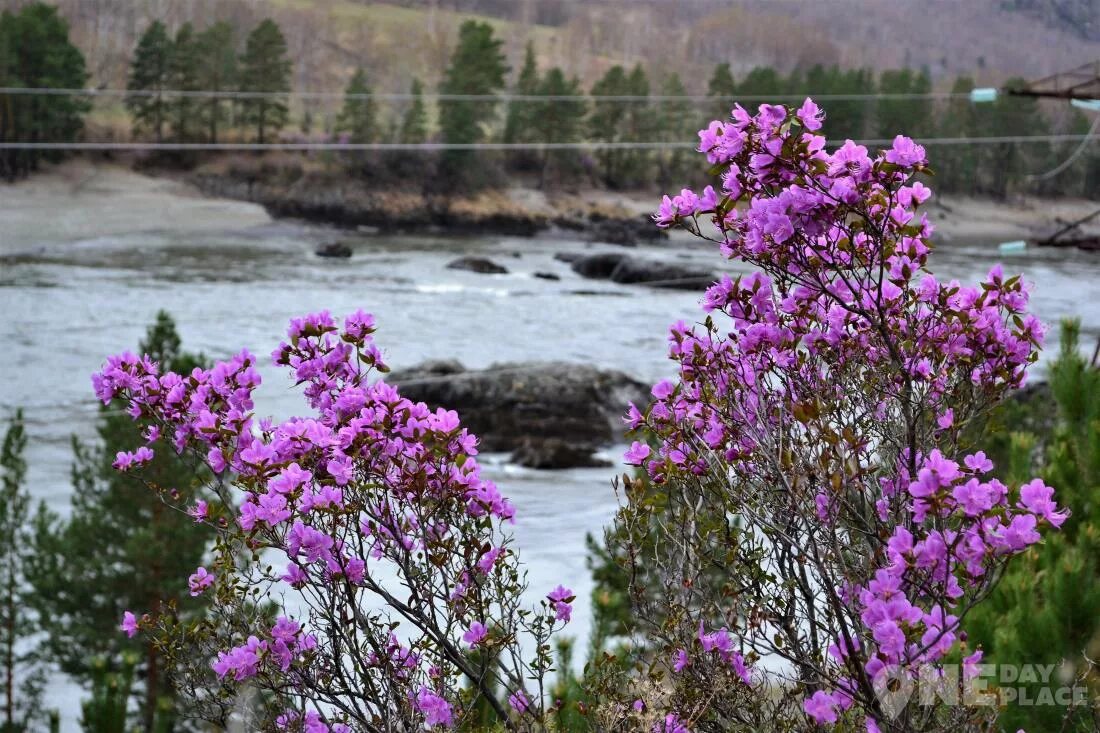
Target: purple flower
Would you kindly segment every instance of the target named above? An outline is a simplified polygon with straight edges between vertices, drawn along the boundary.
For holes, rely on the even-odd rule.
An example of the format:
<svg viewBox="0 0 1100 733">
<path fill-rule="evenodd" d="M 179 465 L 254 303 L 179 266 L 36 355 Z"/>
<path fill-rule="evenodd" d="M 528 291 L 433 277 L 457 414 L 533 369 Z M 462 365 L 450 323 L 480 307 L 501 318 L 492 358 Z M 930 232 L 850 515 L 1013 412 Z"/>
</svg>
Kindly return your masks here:
<svg viewBox="0 0 1100 733">
<path fill-rule="evenodd" d="M 808 97 L 796 113 L 799 120 L 805 128 L 810 131 L 816 131 L 821 129 L 823 114 L 818 106 Z"/>
<path fill-rule="evenodd" d="M 902 135 L 897 135 L 894 140 L 892 148 L 886 152 L 885 158 L 888 162 L 907 167 L 926 162 L 925 150 L 922 146 L 915 144 L 912 139 Z"/>
<path fill-rule="evenodd" d="M 194 597 L 201 595 L 205 590 L 215 582 L 215 575 L 208 572 L 205 568 L 200 566 L 188 579 L 188 584 L 191 596 Z"/>
<path fill-rule="evenodd" d="M 555 620 L 569 622 L 571 619 L 571 614 L 572 608 L 571 603 L 574 599 L 574 593 L 570 590 L 559 584 L 554 590 L 549 593 L 547 597 L 551 602 L 555 612 Z"/>
<path fill-rule="evenodd" d="M 454 722 L 454 718 L 451 706 L 447 701 L 427 688 L 421 688 L 417 694 L 415 700 L 416 708 L 424 715 L 425 723 L 428 727 L 439 725 L 450 728 Z"/>
<path fill-rule="evenodd" d="M 804 712 L 819 725 L 836 723 L 838 719 L 837 709 L 838 705 L 832 695 L 820 690 L 804 702 Z"/>
<path fill-rule="evenodd" d="M 508 702 L 511 708 L 518 713 L 523 714 L 528 710 L 530 703 L 523 689 L 509 695 Z"/>
<path fill-rule="evenodd" d="M 207 518 L 208 512 L 208 506 L 206 501 L 202 500 L 198 500 L 193 507 L 188 510 L 188 515 L 192 517 L 196 523 L 202 522 Z"/>
<path fill-rule="evenodd" d="M 1054 489 L 1048 486 L 1040 479 L 1035 479 L 1020 487 L 1020 505 L 1037 515 L 1042 517 L 1056 527 L 1060 527 L 1068 516 L 1066 511 L 1058 512 L 1056 503 L 1052 500 Z"/>
<path fill-rule="evenodd" d="M 116 455 L 116 459 L 112 464 L 117 470 L 125 472 L 135 467 L 143 465 L 151 461 L 154 456 L 154 451 L 146 446 L 142 446 L 132 452 L 119 451 Z"/>
<path fill-rule="evenodd" d="M 629 449 L 624 455 L 624 460 L 627 464 L 634 465 L 641 465 L 651 452 L 650 447 L 646 444 L 638 441 L 634 441 Z"/>
<path fill-rule="evenodd" d="M 476 621 L 471 624 L 469 628 L 464 634 L 462 639 L 472 647 L 476 646 L 486 638 L 487 634 L 487 628 L 481 623 Z"/>
<path fill-rule="evenodd" d="M 676 673 L 680 673 L 692 663 L 686 649 L 678 649 L 673 658 L 673 668 Z"/>
<path fill-rule="evenodd" d="M 125 611 L 119 627 L 121 631 L 125 632 L 129 638 L 133 638 L 137 633 L 139 629 L 137 620 L 134 614 L 129 611 Z"/>
</svg>

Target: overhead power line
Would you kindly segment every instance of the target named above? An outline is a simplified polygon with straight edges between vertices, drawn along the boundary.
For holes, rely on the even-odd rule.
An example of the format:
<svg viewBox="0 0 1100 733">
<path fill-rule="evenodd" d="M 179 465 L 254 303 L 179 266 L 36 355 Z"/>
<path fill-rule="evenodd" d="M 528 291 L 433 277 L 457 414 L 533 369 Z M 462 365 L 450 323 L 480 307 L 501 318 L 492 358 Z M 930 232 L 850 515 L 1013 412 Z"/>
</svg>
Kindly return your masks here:
<svg viewBox="0 0 1100 733">
<path fill-rule="evenodd" d="M 704 95 L 574 95 L 469 94 L 425 93 L 421 95 L 406 93 L 358 93 L 298 91 L 276 92 L 233 90 L 79 89 L 0 87 L 0 94 L 41 96 L 138 97 L 166 96 L 184 98 L 239 99 L 294 97 L 304 99 L 370 99 L 392 101 L 410 101 L 417 98 L 427 98 L 439 101 L 499 102 L 520 101 L 566 101 L 583 100 L 617 102 L 703 102 L 730 101 L 758 102 L 802 100 L 808 97 L 821 101 L 851 101 L 872 100 L 895 101 L 934 99 L 969 98 L 969 93 L 936 92 L 918 93 L 786 94 L 712 96 Z"/>
<path fill-rule="evenodd" d="M 533 150 L 639 150 L 696 149 L 699 143 L 687 142 L 594 142 L 498 143 L 350 143 L 328 142 L 228 143 L 122 142 L 0 142 L 0 149 L 23 150 L 153 151 L 310 151 L 316 150 L 361 151 Z M 927 138 L 917 141 L 922 145 L 1013 144 L 1096 141 L 1092 136 L 1077 134 L 1052 134 L 1044 135 Z M 857 140 L 859 144 L 871 146 L 887 146 L 893 144 L 893 139 L 882 138 Z M 826 143 L 832 146 L 843 144 L 843 140 L 831 140 Z"/>
</svg>

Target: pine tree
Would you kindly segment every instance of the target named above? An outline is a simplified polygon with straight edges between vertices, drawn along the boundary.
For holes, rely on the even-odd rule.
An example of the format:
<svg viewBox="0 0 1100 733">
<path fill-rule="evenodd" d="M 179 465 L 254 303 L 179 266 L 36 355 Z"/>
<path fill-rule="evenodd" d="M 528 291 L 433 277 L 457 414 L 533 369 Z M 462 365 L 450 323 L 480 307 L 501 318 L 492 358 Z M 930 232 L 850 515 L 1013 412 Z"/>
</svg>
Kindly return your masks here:
<svg viewBox="0 0 1100 733">
<path fill-rule="evenodd" d="M 406 143 L 417 144 L 425 142 L 427 138 L 427 113 L 423 98 L 423 87 L 419 80 L 414 78 L 411 84 L 410 93 L 412 100 L 402 119 L 400 130 L 400 142 Z"/>
<path fill-rule="evenodd" d="M 127 89 L 133 92 L 125 98 L 125 104 L 133 119 L 134 132 L 151 131 L 157 144 L 163 141 L 165 124 L 168 118 L 168 104 L 163 93 L 171 88 L 173 43 L 163 23 L 155 20 L 140 38 L 132 59 Z"/>
<path fill-rule="evenodd" d="M 939 188 L 944 191 L 973 192 L 978 184 L 978 148 L 972 145 L 948 145 L 937 151 L 936 178 Z M 977 108 L 966 96 L 951 98 L 946 104 L 940 117 L 937 134 L 942 137 L 956 138 L 963 137 L 975 137 L 978 133 Z M 975 87 L 971 77 L 957 77 L 950 92 L 955 95 L 966 95 Z"/>
<path fill-rule="evenodd" d="M 787 92 L 787 83 L 775 69 L 770 67 L 754 67 L 737 86 L 737 95 L 751 97 L 773 97 Z M 754 106 L 760 102 L 754 101 L 750 103 Z"/>
<path fill-rule="evenodd" d="M 172 446 L 172 436 L 161 436 L 152 446 L 156 456 L 138 475 L 118 472 L 111 466 L 117 451 L 132 450 L 146 441 L 138 427 L 115 402 L 103 410 L 98 425 L 99 445 L 87 445 L 74 437 L 75 461 L 72 472 L 74 488 L 71 516 L 67 521 L 43 509 L 35 519 L 33 562 L 27 574 L 33 592 L 32 603 L 43 619 L 49 655 L 63 671 L 87 683 L 92 677 L 91 660 L 101 656 L 117 667 L 124 652 L 139 654 L 146 695 L 139 709 L 148 731 L 160 698 L 173 696 L 159 650 L 138 638 L 131 640 L 117 630 L 124 610 L 151 611 L 173 608 L 183 617 L 202 607 L 206 599 L 190 597 L 184 580 L 200 562 L 209 537 L 204 526 L 168 506 L 157 493 L 179 492 L 185 504 L 197 499 L 202 476 L 186 458 L 178 456 Z M 162 311 L 139 348 L 168 370 L 185 373 L 202 364 L 202 357 L 183 352 L 172 319 Z"/>
<path fill-rule="evenodd" d="M 0 665 L 3 671 L 3 714 L 0 718 L 0 731 L 7 733 L 21 733 L 35 729 L 44 722 L 42 701 L 46 672 L 33 641 L 39 630 L 36 616 L 28 606 L 26 589 L 27 569 L 32 551 L 30 497 L 25 488 L 26 464 L 24 457 L 26 437 L 22 410 L 17 410 L 10 422 L 0 450 L 0 470 L 2 477 L 0 488 L 0 652 L 3 656 Z"/>
<path fill-rule="evenodd" d="M 552 97 L 579 97 L 575 99 L 550 99 L 538 103 L 530 126 L 536 140 L 549 143 L 568 143 L 577 141 L 582 133 L 586 104 L 581 96 L 580 81 L 575 78 L 568 80 L 560 68 L 554 67 L 548 71 L 540 82 L 536 92 L 539 96 Z M 579 167 L 576 152 L 571 150 L 547 150 L 542 153 L 540 184 L 544 186 L 552 169 L 560 174 L 569 172 Z"/>
<path fill-rule="evenodd" d="M 351 143 L 370 143 L 376 141 L 378 133 L 376 104 L 371 97 L 358 95 L 371 95 L 371 89 L 367 82 L 366 71 L 362 68 L 357 68 L 347 87 L 342 110 L 337 119 L 337 131 L 349 133 Z"/>
<path fill-rule="evenodd" d="M 172 89 L 185 92 L 193 92 L 201 89 L 199 71 L 201 49 L 192 25 L 185 22 L 178 30 L 173 44 L 170 67 L 169 84 Z M 174 139 L 179 142 L 193 142 L 197 137 L 199 100 L 185 94 L 176 96 L 171 105 L 170 121 Z"/>
<path fill-rule="evenodd" d="M 503 89 L 508 68 L 502 49 L 502 41 L 494 36 L 492 27 L 489 23 L 470 20 L 463 23 L 459 33 L 459 40 L 440 88 L 441 94 L 491 96 Z M 485 127 L 496 115 L 497 102 L 492 100 L 442 99 L 440 103 L 440 124 L 443 141 L 447 143 L 467 145 L 481 142 L 485 136 Z M 468 179 L 471 168 L 470 163 L 474 156 L 471 150 L 448 150 L 443 157 L 444 174 L 456 181 Z"/>
<path fill-rule="evenodd" d="M 23 7 L 18 13 L 4 12 L 0 15 L 0 86 L 38 88 L 82 88 L 87 80 L 83 55 L 68 39 L 68 25 L 55 8 L 39 2 L 33 2 Z M 0 142 L 66 142 L 75 140 L 83 128 L 83 117 L 91 106 L 87 99 L 77 95 L 16 95 L 0 93 Z M 64 154 L 58 151 L 19 150 L 0 150 L 0 175 L 10 180 L 34 170 L 40 160 L 57 160 Z"/>
<path fill-rule="evenodd" d="M 226 92 L 237 88 L 238 62 L 235 46 L 233 26 L 226 22 L 221 21 L 213 24 L 199 34 L 196 40 L 198 51 L 198 84 L 201 89 L 216 92 Z M 218 143 L 219 127 L 230 119 L 231 101 L 225 98 L 214 95 L 202 101 L 201 117 L 209 142 Z"/>
<path fill-rule="evenodd" d="M 1040 687 L 1084 686 L 1095 708 L 1068 710 L 1060 705 L 1008 706 L 998 719 L 1004 730 L 1094 731 L 1094 717 L 1099 715 L 1100 670 L 1086 660 L 1100 659 L 1100 500 L 1100 371 L 1078 352 L 1079 323 L 1063 323 L 1059 357 L 1049 369 L 1049 395 L 1025 403 L 1024 414 L 995 414 L 990 425 L 1035 426 L 1040 432 L 1016 432 L 991 443 L 991 456 L 1010 468 L 1001 478 L 1008 481 L 1026 481 L 1037 472 L 1046 483 L 1056 488 L 1058 504 L 1073 511 L 1062 527 L 1013 563 L 991 597 L 969 616 L 965 625 L 971 648 L 980 645 L 985 651 L 983 662 L 1002 665 L 1055 665 L 1056 670 L 1050 683 L 1013 682 L 1012 686 L 1026 687 L 1031 701 L 1037 700 Z M 1005 408 L 1018 412 L 1020 408 L 1010 402 Z"/>
<path fill-rule="evenodd" d="M 509 102 L 502 140 L 506 143 L 530 142 L 536 139 L 532 134 L 532 128 L 540 108 L 540 104 L 529 100 L 514 100 Z M 533 42 L 526 45 L 525 60 L 512 91 L 514 95 L 528 97 L 539 94 L 540 82 Z"/>
<path fill-rule="evenodd" d="M 593 141 L 613 143 L 622 141 L 627 111 L 627 102 L 611 99 L 594 99 L 588 122 L 588 134 Z M 626 95 L 628 88 L 627 75 L 622 66 L 616 65 L 608 70 L 601 79 L 594 84 L 590 92 L 593 97 L 610 97 Z M 622 160 L 622 151 L 609 149 L 596 151 L 596 156 L 601 165 L 604 182 L 609 185 L 620 179 Z"/>
<path fill-rule="evenodd" d="M 737 87 L 729 63 L 721 63 L 716 65 L 715 69 L 708 83 L 707 95 L 715 100 L 712 110 L 706 124 L 712 119 L 726 120 L 729 116 L 737 93 Z"/>
<path fill-rule="evenodd" d="M 651 142 L 651 138 L 655 131 L 655 118 L 651 104 L 647 101 L 631 101 L 627 106 L 623 121 L 623 141 L 628 142 Z M 614 184 L 620 187 L 638 187 L 646 184 L 651 176 L 652 152 L 644 149 L 623 149 L 623 164 L 622 179 Z M 649 81 L 644 68 L 640 63 L 635 65 L 626 81 L 626 95 L 638 98 L 648 97 L 650 93 Z"/>
<path fill-rule="evenodd" d="M 882 97 L 877 101 L 875 111 L 876 138 L 891 139 L 901 131 L 915 139 L 932 132 L 933 106 L 929 98 L 898 98 Z M 931 89 L 931 82 L 927 70 L 916 73 L 909 69 L 883 71 L 880 76 L 878 92 L 883 95 L 927 95 Z"/>
<path fill-rule="evenodd" d="M 655 121 L 657 131 L 656 136 L 659 141 L 673 144 L 692 143 L 697 131 L 691 102 L 663 100 L 659 106 Z M 684 148 L 674 148 L 658 153 L 658 182 L 665 188 L 685 183 L 690 176 L 696 156 L 692 150 Z M 661 90 L 661 95 L 665 97 L 685 97 L 687 92 L 678 74 L 674 73 L 666 78 Z"/>
<path fill-rule="evenodd" d="M 286 124 L 289 115 L 287 97 L 290 90 L 291 63 L 287 56 L 287 43 L 278 25 L 270 19 L 265 19 L 248 35 L 245 51 L 240 60 L 240 85 L 243 92 L 257 92 L 262 95 L 242 98 L 242 116 L 245 123 L 257 127 L 257 142 L 262 144 L 268 141 L 269 133 L 276 132 Z"/>
</svg>

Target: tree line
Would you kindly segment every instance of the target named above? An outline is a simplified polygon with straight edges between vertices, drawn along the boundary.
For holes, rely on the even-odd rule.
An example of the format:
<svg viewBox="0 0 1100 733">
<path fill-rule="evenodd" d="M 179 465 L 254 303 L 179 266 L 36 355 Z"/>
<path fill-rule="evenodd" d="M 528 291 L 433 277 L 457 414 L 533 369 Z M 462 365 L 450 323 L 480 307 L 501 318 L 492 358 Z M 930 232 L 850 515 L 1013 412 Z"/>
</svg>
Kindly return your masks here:
<svg viewBox="0 0 1100 733">
<path fill-rule="evenodd" d="M 976 86 L 971 77 L 956 78 L 951 90 L 961 95 L 941 100 L 928 97 L 933 84 L 927 71 L 852 69 L 819 65 L 785 74 L 771 67 L 756 67 L 738 78 L 728 63 L 717 65 L 706 84 L 707 104 L 646 97 L 683 97 L 692 91 L 676 71 L 652 79 L 644 66 L 611 66 L 588 90 L 558 67 L 539 69 L 535 47 L 528 45 L 522 66 L 512 76 L 501 41 L 490 24 L 471 20 L 462 24 L 451 59 L 436 90 L 443 95 L 520 96 L 510 102 L 444 98 L 430 104 L 422 80 L 412 79 L 407 103 L 391 110 L 374 99 L 369 68 L 352 69 L 340 112 L 321 116 L 312 100 L 303 105 L 297 120 L 291 119 L 292 65 L 284 35 L 276 22 L 267 18 L 245 35 L 224 20 L 200 30 L 186 22 L 172 34 L 161 20 L 151 22 L 133 51 L 125 101 L 135 139 L 154 142 L 217 143 L 231 139 L 269 143 L 297 122 L 296 136 L 318 134 L 325 140 L 366 144 L 439 142 L 464 146 L 500 142 L 533 147 L 505 153 L 454 149 L 443 154 L 345 155 L 350 170 L 376 179 L 379 170 L 400 171 L 413 181 L 445 181 L 454 186 L 489 185 L 512 176 L 533 177 L 541 186 L 591 184 L 620 188 L 666 187 L 702 175 L 688 149 L 538 149 L 538 143 L 686 143 L 711 119 L 727 117 L 734 99 L 754 108 L 760 98 L 835 95 L 865 96 L 824 102 L 829 138 L 881 139 L 903 130 L 917 138 L 967 138 L 1044 135 L 1053 129 L 1078 134 L 1088 131 L 1088 119 L 1076 109 L 1054 115 L 1032 98 L 1002 96 L 992 104 L 974 104 L 964 95 Z M 1049 179 L 1035 180 L 1030 176 L 1055 168 L 1077 144 L 1005 143 L 936 147 L 932 155 L 939 190 L 1002 197 L 1018 192 L 1100 197 L 1100 153 L 1092 146 L 1070 168 Z M 81 53 L 69 40 L 67 25 L 54 8 L 38 2 L 0 17 L 0 86 L 82 88 L 88 79 Z M 65 142 L 79 139 L 90 104 L 85 96 L 0 94 L 0 142 Z M 34 170 L 40 160 L 60 158 L 60 151 L 6 150 L 0 154 L 0 174 L 10 179 Z M 640 102 L 599 99 L 616 96 L 643 98 Z"/>
</svg>

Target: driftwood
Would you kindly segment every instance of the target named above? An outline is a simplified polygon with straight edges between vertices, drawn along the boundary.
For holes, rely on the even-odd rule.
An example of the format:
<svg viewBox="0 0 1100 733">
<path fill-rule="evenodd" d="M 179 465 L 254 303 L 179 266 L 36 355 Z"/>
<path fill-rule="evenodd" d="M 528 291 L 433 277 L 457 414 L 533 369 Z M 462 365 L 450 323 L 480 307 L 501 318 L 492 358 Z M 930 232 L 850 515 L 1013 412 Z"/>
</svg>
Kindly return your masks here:
<svg viewBox="0 0 1100 733">
<path fill-rule="evenodd" d="M 1068 223 L 1050 235 L 1036 241 L 1036 246 L 1057 247 L 1074 247 L 1086 251 L 1100 251 L 1100 234 L 1086 233 L 1080 230 L 1083 225 L 1100 216 L 1100 209 L 1082 218 Z"/>
</svg>

